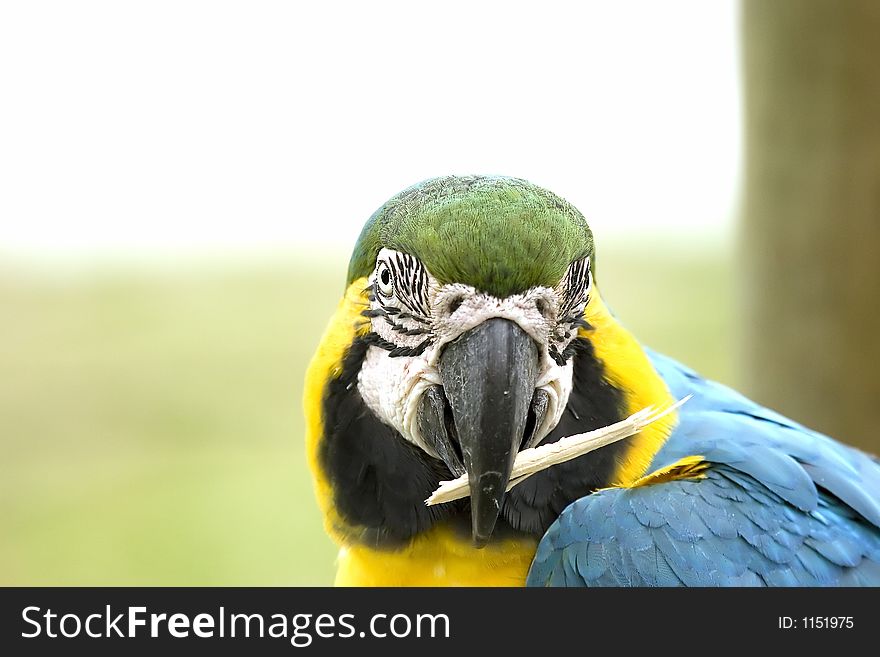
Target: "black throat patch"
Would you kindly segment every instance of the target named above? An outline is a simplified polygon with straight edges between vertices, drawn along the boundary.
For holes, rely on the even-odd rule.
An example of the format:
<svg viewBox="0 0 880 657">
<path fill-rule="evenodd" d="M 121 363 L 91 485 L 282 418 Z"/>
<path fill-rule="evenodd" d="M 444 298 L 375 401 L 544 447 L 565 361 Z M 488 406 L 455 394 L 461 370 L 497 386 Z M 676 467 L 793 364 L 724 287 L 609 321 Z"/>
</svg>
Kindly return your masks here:
<svg viewBox="0 0 880 657">
<path fill-rule="evenodd" d="M 424 502 L 443 479 L 452 478 L 446 466 L 407 441 L 394 429 L 379 420 L 367 406 L 357 389 L 357 378 L 370 343 L 369 338 L 359 337 L 352 344 L 344 359 L 341 375 L 328 383 L 323 402 L 324 435 L 319 449 L 319 459 L 332 487 L 336 509 L 348 526 L 339 530 L 353 533 L 353 538 L 368 545 L 394 547 L 403 545 L 406 541 L 460 510 L 461 504 L 454 503 L 428 507 Z"/>
<path fill-rule="evenodd" d="M 365 404 L 357 389 L 357 377 L 370 344 L 368 339 L 357 338 L 346 353 L 341 374 L 328 382 L 323 402 L 324 435 L 319 450 L 320 464 L 332 486 L 336 510 L 348 527 L 338 528 L 363 544 L 391 549 L 402 546 L 416 535 L 429 529 L 441 520 L 449 521 L 465 535 L 470 531 L 470 507 L 467 499 L 429 507 L 423 502 L 442 481 L 454 478 L 442 461 L 433 458 L 404 439 L 396 430 L 380 421 Z M 541 536 L 569 503 L 610 483 L 628 440 L 624 440 L 535 474 L 507 493 L 494 535 L 499 538 L 520 533 Z M 597 359 L 589 341 L 579 337 L 573 357 L 574 384 L 563 418 L 541 444 L 556 442 L 562 437 L 595 429 L 623 419 L 625 404 L 623 393 L 603 379 L 603 364 Z"/>
</svg>

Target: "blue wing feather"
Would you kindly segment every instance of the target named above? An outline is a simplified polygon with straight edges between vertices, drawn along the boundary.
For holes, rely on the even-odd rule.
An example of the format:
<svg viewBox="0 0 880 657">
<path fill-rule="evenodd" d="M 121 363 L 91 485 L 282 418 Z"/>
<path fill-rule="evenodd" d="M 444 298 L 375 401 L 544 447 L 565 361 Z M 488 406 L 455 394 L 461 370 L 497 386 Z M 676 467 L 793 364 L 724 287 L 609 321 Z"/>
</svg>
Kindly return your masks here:
<svg viewBox="0 0 880 657">
<path fill-rule="evenodd" d="M 731 586 L 880 585 L 880 464 L 867 455 L 810 430 L 743 397 L 727 387 L 707 381 L 671 359 L 648 352 L 675 397 L 694 396 L 680 411 L 678 426 L 652 463 L 652 470 L 697 453 L 712 465 L 703 479 L 682 480 L 634 488 L 611 488 L 583 497 L 566 508 L 541 541 L 528 577 L 528 585 L 585 586 Z"/>
</svg>

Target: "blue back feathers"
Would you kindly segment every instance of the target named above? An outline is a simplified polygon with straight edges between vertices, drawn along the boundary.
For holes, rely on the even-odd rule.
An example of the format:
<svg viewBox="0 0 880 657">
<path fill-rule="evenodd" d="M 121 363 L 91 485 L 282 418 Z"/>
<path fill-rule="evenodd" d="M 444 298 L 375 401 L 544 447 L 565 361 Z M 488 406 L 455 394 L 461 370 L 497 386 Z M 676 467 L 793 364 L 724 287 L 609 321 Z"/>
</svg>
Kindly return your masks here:
<svg viewBox="0 0 880 657">
<path fill-rule="evenodd" d="M 653 364 L 677 399 L 691 393 L 694 397 L 679 411 L 679 424 L 652 463 L 651 471 L 690 455 L 702 455 L 711 465 L 704 479 L 687 479 L 628 489 L 606 489 L 580 499 L 567 507 L 541 540 L 526 584 L 543 586 L 749 586 L 880 585 L 880 463 L 864 453 L 808 429 L 749 400 L 725 386 L 708 381 L 670 358 L 648 351 Z"/>
</svg>

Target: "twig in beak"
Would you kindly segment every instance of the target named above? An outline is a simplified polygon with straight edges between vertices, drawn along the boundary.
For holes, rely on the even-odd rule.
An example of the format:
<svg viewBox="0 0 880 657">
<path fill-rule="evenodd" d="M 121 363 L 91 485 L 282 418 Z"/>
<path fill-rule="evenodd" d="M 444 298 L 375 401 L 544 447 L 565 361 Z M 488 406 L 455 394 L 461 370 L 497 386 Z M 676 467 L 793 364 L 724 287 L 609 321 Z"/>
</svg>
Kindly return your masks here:
<svg viewBox="0 0 880 657">
<path fill-rule="evenodd" d="M 647 407 L 614 424 L 588 432 L 562 438 L 556 442 L 523 450 L 517 454 L 507 488 L 509 490 L 537 472 L 572 459 L 636 434 L 645 427 L 674 411 L 690 399 L 689 395 L 664 408 Z M 468 476 L 465 474 L 454 480 L 441 482 L 439 486 L 425 502 L 430 506 L 463 498 L 469 495 Z"/>
</svg>

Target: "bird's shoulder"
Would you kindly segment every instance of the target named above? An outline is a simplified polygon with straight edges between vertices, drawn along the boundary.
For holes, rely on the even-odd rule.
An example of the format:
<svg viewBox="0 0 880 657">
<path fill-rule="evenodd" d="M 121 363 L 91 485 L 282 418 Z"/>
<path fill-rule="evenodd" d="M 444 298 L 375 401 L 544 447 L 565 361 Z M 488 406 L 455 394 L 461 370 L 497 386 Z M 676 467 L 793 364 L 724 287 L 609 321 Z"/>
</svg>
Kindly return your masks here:
<svg viewBox="0 0 880 657">
<path fill-rule="evenodd" d="M 791 504 L 805 511 L 816 509 L 819 489 L 823 489 L 852 508 L 874 525 L 880 527 L 880 465 L 876 458 L 804 426 L 747 398 L 729 387 L 706 379 L 671 358 L 649 351 L 649 357 L 675 398 L 693 396 L 679 411 L 679 421 L 668 441 L 655 457 L 650 469 L 656 469 L 690 455 L 700 455 L 711 464 L 723 464 L 749 475 Z"/>
<path fill-rule="evenodd" d="M 649 357 L 675 397 L 694 396 L 680 411 L 678 426 L 653 461 L 651 469 L 665 474 L 647 478 L 635 487 L 606 489 L 577 500 L 566 508 L 541 541 L 528 579 L 530 585 L 836 585 L 880 584 L 880 465 L 870 456 L 809 429 L 751 401 L 727 387 L 707 380 L 670 358 L 649 351 Z M 693 468 L 695 455 L 705 467 Z"/>
</svg>

